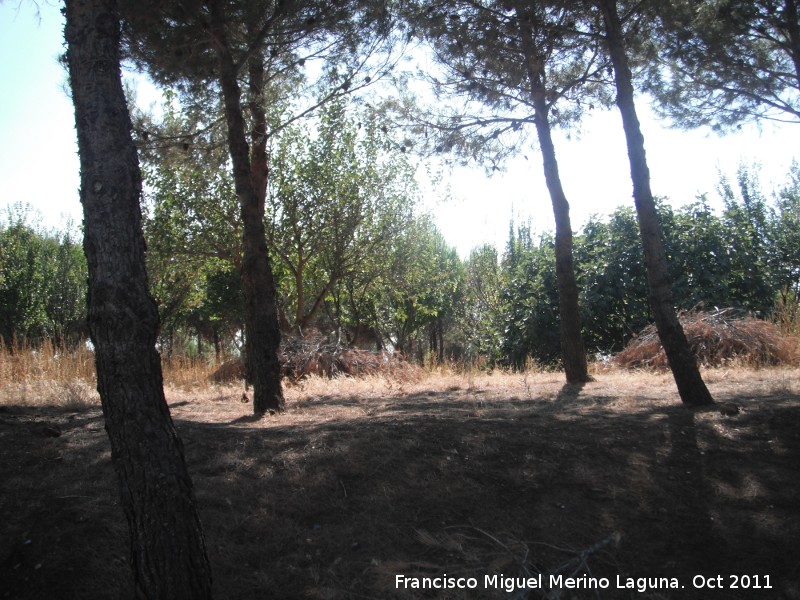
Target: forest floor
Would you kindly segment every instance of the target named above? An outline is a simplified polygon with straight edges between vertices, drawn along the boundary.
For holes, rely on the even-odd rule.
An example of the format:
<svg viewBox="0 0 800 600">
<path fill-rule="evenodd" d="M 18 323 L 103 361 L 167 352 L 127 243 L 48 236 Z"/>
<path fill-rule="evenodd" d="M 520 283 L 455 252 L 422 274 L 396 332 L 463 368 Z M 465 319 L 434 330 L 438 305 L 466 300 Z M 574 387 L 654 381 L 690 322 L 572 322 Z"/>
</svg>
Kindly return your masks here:
<svg viewBox="0 0 800 600">
<path fill-rule="evenodd" d="M 400 383 L 386 379 L 310 381 L 286 389 L 288 413 L 255 421 L 237 386 L 166 391 L 175 423 L 183 441 L 204 528 L 217 599 L 322 599 L 511 598 L 800 599 L 800 369 L 730 369 L 703 372 L 716 400 L 737 404 L 739 414 L 683 408 L 668 374 L 607 371 L 585 386 L 566 386 L 560 374 L 431 375 Z M 51 599 L 132 598 L 127 528 L 119 502 L 101 410 L 94 404 L 41 405 L 29 391 L 18 404 L 5 397 L 0 414 L 0 597 Z M 545 589 L 514 590 L 509 578 L 523 576 L 538 584 L 538 573 Z M 445 585 L 470 584 L 476 589 L 413 589 L 446 575 Z M 550 575 L 563 575 L 552 588 Z"/>
</svg>

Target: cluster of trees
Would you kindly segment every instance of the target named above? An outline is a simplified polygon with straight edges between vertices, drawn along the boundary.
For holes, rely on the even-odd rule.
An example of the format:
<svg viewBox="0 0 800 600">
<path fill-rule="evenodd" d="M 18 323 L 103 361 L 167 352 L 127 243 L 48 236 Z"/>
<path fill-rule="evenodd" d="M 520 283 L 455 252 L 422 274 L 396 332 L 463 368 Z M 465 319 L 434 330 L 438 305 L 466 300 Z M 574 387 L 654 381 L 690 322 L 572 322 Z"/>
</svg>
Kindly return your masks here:
<svg viewBox="0 0 800 600">
<path fill-rule="evenodd" d="M 625 0 L 533 1 L 296 0 L 157 0 L 128 4 L 111 0 L 65 0 L 67 57 L 78 135 L 88 277 L 88 325 L 97 356 L 98 384 L 132 538 L 132 558 L 139 597 L 211 597 L 211 575 L 182 449 L 164 399 L 156 344 L 160 318 L 147 282 L 139 161 L 120 77 L 119 62 L 126 57 L 161 85 L 178 89 L 182 108 L 176 127 L 153 130 L 137 120 L 136 140 L 144 158 L 176 150 L 207 152 L 210 164 L 226 165 L 227 176 L 208 180 L 204 171 L 176 165 L 147 170 L 156 182 L 173 180 L 173 191 L 148 216 L 147 227 L 175 227 L 172 242 L 202 252 L 206 216 L 220 219 L 219 242 L 239 244 L 234 254 L 209 256 L 200 281 L 182 272 L 174 254 L 161 253 L 161 299 L 169 299 L 173 286 L 184 295 L 174 310 L 195 309 L 197 322 L 217 322 L 213 309 L 226 303 L 213 292 L 209 303 L 183 302 L 205 290 L 231 290 L 230 282 L 239 277 L 248 376 L 253 382 L 255 415 L 284 408 L 277 353 L 283 319 L 299 327 L 329 303 L 331 321 L 357 320 L 348 298 L 386 297 L 361 315 L 366 319 L 427 323 L 431 345 L 442 349 L 447 311 L 442 304 L 460 296 L 457 287 L 429 286 L 425 295 L 392 284 L 408 280 L 440 283 L 433 268 L 450 269 L 456 262 L 433 232 L 422 247 L 404 233 L 426 228 L 412 219 L 394 238 L 382 236 L 404 219 L 404 208 L 381 196 L 365 197 L 348 165 L 359 154 L 342 134 L 326 139 L 323 117 L 318 148 L 289 152 L 276 137 L 320 107 L 388 75 L 394 51 L 414 38 L 428 41 L 446 76 L 430 78 L 438 93 L 485 112 L 433 115 L 418 121 L 419 142 L 427 136 L 437 148 L 500 161 L 529 123 L 535 127 L 556 222 L 552 266 L 526 290 L 524 277 L 510 280 L 523 297 L 538 298 L 557 289 L 561 355 L 569 382 L 586 380 L 586 353 L 580 325 L 580 289 L 567 202 L 560 181 L 549 127 L 571 124 L 584 108 L 613 101 L 619 110 L 627 140 L 639 237 L 644 255 L 649 305 L 684 403 L 712 403 L 678 321 L 658 210 L 652 192 L 633 91 L 647 89 L 658 99 L 663 111 L 683 124 L 710 123 L 724 128 L 751 117 L 796 121 L 800 73 L 800 37 L 795 0 L 629 2 Z M 498 336 L 485 321 L 503 307 L 505 296 L 486 282 L 462 290 L 480 305 L 469 317 L 488 344 Z M 336 248 L 321 250 L 319 231 L 292 230 L 293 215 L 306 213 L 308 196 L 331 202 L 318 217 L 335 232 Z M 394 247 L 382 269 L 361 273 L 350 239 Z M 516 232 L 505 261 L 523 270 L 534 243 Z M 330 160 L 317 179 L 338 189 L 333 199 L 298 175 L 320 159 Z M 464 271 L 503 281 L 486 248 Z M 204 199 L 207 184 L 231 201 L 219 212 Z M 353 220 L 352 199 L 377 212 Z M 267 213 L 268 186 L 284 199 Z M 416 270 L 420 247 L 430 249 L 422 258 L 429 271 Z M 384 183 L 379 175 L 366 174 L 372 185 Z M 186 192 L 201 203 L 186 205 Z"/>
<path fill-rule="evenodd" d="M 8 207 L 4 222 L 0 224 L 0 336 L 8 350 L 19 344 L 36 344 L 46 338 L 55 342 L 57 346 L 73 347 L 86 339 L 86 288 L 87 270 L 79 233 L 69 226 L 63 231 L 48 231 L 39 226 L 30 207 L 19 204 Z"/>
<path fill-rule="evenodd" d="M 393 348 L 420 362 L 454 359 L 521 369 L 529 359 L 552 366 L 561 364 L 559 296 L 555 268 L 555 238 L 549 231 L 535 237 L 529 224 L 511 224 L 506 248 L 479 247 L 463 261 L 426 216 L 417 213 L 415 176 L 404 153 L 346 113 L 338 103 L 323 111 L 317 131 L 295 128 L 277 141 L 280 170 L 268 194 L 267 239 L 274 256 L 282 331 L 302 333 L 311 328 L 337 336 L 339 342 L 374 349 Z M 243 301 L 239 276 L 240 239 L 235 213 L 236 200 L 225 173 L 202 168 L 191 156 L 185 155 L 147 167 L 144 225 L 150 286 L 160 312 L 159 346 L 163 352 L 202 357 L 212 349 L 217 357 L 241 350 Z M 722 211 L 713 210 L 707 194 L 676 210 L 664 201 L 657 204 L 677 310 L 735 307 L 762 317 L 796 320 L 800 282 L 800 166 L 794 165 L 782 187 L 770 194 L 762 190 L 756 168 L 741 165 L 733 181 L 721 176 L 717 189 Z M 3 340 L 35 343 L 46 337 L 71 346 L 86 337 L 86 262 L 75 231 L 44 231 L 28 207 L 14 206 L 0 229 L 0 255 Z M 609 215 L 592 217 L 573 237 L 575 270 L 580 296 L 582 331 L 590 357 L 615 353 L 652 320 L 635 212 L 622 206 Z M 360 185 L 371 173 L 378 185 Z M 347 194 L 347 172 L 352 175 L 352 187 Z"/>
<path fill-rule="evenodd" d="M 734 183 L 722 177 L 718 189 L 724 206 L 720 214 L 710 207 L 706 196 L 677 210 L 662 202 L 657 207 L 664 235 L 664 245 L 677 310 L 713 310 L 717 307 L 735 307 L 764 318 L 796 319 L 800 289 L 800 238 L 796 230 L 800 211 L 800 170 L 795 164 L 785 185 L 769 199 L 763 194 L 753 170 L 741 166 Z M 630 339 L 653 320 L 647 297 L 647 283 L 634 210 L 623 206 L 606 218 L 592 218 L 575 237 L 575 266 L 580 290 L 584 339 L 590 352 L 602 355 L 621 350 Z M 506 313 L 502 320 L 503 334 L 497 333 L 496 354 L 510 365 L 522 365 L 528 356 L 545 363 L 558 362 L 560 354 L 558 340 L 554 338 L 559 318 L 557 291 L 553 277 L 554 241 L 548 233 L 534 240 L 527 228 L 521 227 L 511 236 L 501 268 L 496 295 Z"/>
<path fill-rule="evenodd" d="M 428 217 L 419 214 L 415 168 L 374 115 L 362 112 L 340 100 L 333 100 L 318 112 L 317 118 L 283 128 L 270 142 L 273 174 L 266 189 L 265 234 L 272 261 L 280 326 L 284 334 L 302 335 L 312 328 L 338 337 L 342 344 L 357 343 L 377 350 L 388 347 L 405 352 L 417 350 L 422 329 L 446 313 L 458 273 L 458 258 Z M 163 351 L 203 354 L 203 347 L 213 347 L 216 354 L 241 351 L 241 335 L 244 328 L 244 299 L 239 275 L 242 265 L 242 235 L 237 213 L 237 200 L 226 161 L 209 160 L 209 152 L 176 151 L 171 145 L 164 151 L 145 155 L 144 233 L 148 244 L 148 268 L 152 292 L 159 305 L 161 319 L 160 344 Z M 169 129 L 180 117 L 169 95 L 161 129 Z"/>
</svg>

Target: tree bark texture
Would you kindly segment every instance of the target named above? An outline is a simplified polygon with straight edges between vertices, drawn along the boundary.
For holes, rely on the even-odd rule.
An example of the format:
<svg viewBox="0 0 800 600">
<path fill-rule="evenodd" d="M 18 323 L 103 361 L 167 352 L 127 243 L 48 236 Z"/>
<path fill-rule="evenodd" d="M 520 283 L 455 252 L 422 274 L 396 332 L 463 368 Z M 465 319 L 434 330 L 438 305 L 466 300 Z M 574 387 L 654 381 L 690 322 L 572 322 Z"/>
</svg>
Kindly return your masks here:
<svg viewBox="0 0 800 600">
<path fill-rule="evenodd" d="M 535 113 L 534 121 L 542 154 L 545 180 L 551 200 L 555 221 L 555 252 L 557 285 L 559 297 L 560 339 L 562 357 L 567 383 L 582 383 L 590 381 L 585 346 L 582 338 L 579 303 L 579 293 L 574 269 L 573 248 L 573 240 L 569 210 L 569 204 L 562 186 L 548 116 L 549 111 L 546 100 L 546 92 L 542 72 L 532 65 L 545 63 L 536 57 L 530 41 L 534 35 L 530 32 L 523 32 L 522 36 Z"/>
<path fill-rule="evenodd" d="M 613 66 L 617 93 L 616 103 L 621 113 L 628 151 L 635 203 L 645 260 L 649 290 L 649 301 L 661 342 L 664 349 L 682 401 L 688 405 L 705 405 L 715 403 L 704 382 L 675 310 L 660 225 L 650 185 L 650 179 L 643 138 L 635 107 L 631 70 L 629 66 L 621 23 L 617 9 L 616 0 L 599 0 L 598 5 L 602 12 L 606 30 L 606 41 Z"/>
<path fill-rule="evenodd" d="M 89 268 L 88 323 L 96 357 L 98 386 L 124 510 L 130 527 L 131 559 L 138 598 L 211 598 L 211 576 L 191 481 L 186 468 L 182 445 L 173 425 L 163 392 L 160 358 L 155 348 L 158 323 L 157 307 L 148 290 L 140 209 L 141 181 L 137 154 L 131 138 L 131 125 L 120 78 L 119 55 L 119 21 L 114 0 L 67 0 L 65 37 L 81 165 L 81 198 L 84 214 L 84 248 Z"/>
<path fill-rule="evenodd" d="M 555 251 L 557 284 L 559 297 L 560 333 L 561 349 L 567 383 L 580 383 L 590 381 L 585 346 L 582 337 L 579 304 L 579 293 L 574 269 L 573 248 L 573 240 L 568 202 L 561 183 L 556 157 L 546 110 L 544 98 L 535 99 L 535 124 L 543 158 L 543 166 L 546 183 L 551 200 L 555 221 Z"/>
<path fill-rule="evenodd" d="M 218 77 L 225 107 L 229 149 L 233 165 L 235 189 L 238 197 L 243 225 L 243 256 L 241 276 L 244 297 L 245 327 L 246 374 L 254 389 L 253 407 L 256 417 L 269 412 L 282 412 L 285 404 L 281 386 L 281 374 L 278 354 L 281 337 L 279 325 L 276 287 L 267 249 L 264 223 L 267 170 L 265 136 L 258 114 L 254 114 L 254 144 L 252 161 L 246 135 L 246 128 L 242 108 L 240 87 L 237 79 L 238 68 L 234 61 L 227 38 L 224 10 L 219 0 L 209 0 L 210 18 L 208 27 L 216 48 L 219 65 Z M 253 85 L 260 99 L 259 81 L 250 80 Z"/>
</svg>

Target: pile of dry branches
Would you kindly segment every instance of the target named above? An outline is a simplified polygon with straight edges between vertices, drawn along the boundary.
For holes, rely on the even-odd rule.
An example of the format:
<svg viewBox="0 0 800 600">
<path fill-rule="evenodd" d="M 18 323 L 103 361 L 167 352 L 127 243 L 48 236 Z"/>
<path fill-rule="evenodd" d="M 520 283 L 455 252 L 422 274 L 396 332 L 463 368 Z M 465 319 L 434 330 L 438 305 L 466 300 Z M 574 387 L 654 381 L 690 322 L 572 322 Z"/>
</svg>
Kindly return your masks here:
<svg viewBox="0 0 800 600">
<path fill-rule="evenodd" d="M 800 363 L 800 352 L 797 340 L 782 334 L 774 324 L 745 315 L 734 309 L 725 309 L 712 312 L 694 312 L 681 314 L 679 318 L 691 348 L 701 365 L 713 367 L 720 366 L 734 362 L 751 366 L 790 365 Z M 637 368 L 646 367 L 664 369 L 668 368 L 666 356 L 654 325 L 649 325 L 630 341 L 626 348 L 612 359 L 613 364 L 625 368 Z"/>
<path fill-rule="evenodd" d="M 302 336 L 287 337 L 281 344 L 280 353 L 281 368 L 283 376 L 295 381 L 310 375 L 329 377 L 344 375 L 357 377 L 361 376 L 382 374 L 394 377 L 406 375 L 416 368 L 406 361 L 398 354 L 385 351 L 375 352 L 342 346 L 317 332 L 312 332 Z M 211 375 L 212 382 L 221 383 L 244 378 L 244 365 L 240 358 L 225 363 Z"/>
</svg>

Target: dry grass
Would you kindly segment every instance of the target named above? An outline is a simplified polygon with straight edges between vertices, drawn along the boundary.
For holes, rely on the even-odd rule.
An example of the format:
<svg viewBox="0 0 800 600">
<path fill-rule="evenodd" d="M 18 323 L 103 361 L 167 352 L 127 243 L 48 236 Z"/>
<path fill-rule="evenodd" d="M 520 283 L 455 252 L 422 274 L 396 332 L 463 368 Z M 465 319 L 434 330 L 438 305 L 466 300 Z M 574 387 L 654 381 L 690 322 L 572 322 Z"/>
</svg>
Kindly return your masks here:
<svg viewBox="0 0 800 600">
<path fill-rule="evenodd" d="M 683 313 L 679 318 L 691 348 L 701 365 L 708 367 L 735 365 L 753 367 L 800 364 L 800 341 L 796 336 L 784 333 L 777 325 L 750 317 L 741 317 L 729 309 L 710 313 Z M 631 341 L 625 349 L 612 359 L 614 365 L 625 368 L 647 368 L 667 369 L 668 365 L 665 353 L 654 325 L 650 325 Z"/>
<path fill-rule="evenodd" d="M 95 355 L 88 345 L 81 345 L 76 348 L 56 347 L 50 340 L 46 340 L 36 348 L 21 343 L 12 353 L 5 345 L 0 344 L 0 404 L 15 404 L 25 406 L 60 406 L 68 408 L 78 408 L 99 405 L 99 396 L 96 391 Z M 165 386 L 186 391 L 203 391 L 211 388 L 211 376 L 218 366 L 212 360 L 192 359 L 184 356 L 162 357 L 162 367 Z"/>
<path fill-rule="evenodd" d="M 21 343 L 13 353 L 8 350 L 4 344 L 0 344 L 0 404 L 13 404 L 25 406 L 58 406 L 76 410 L 99 404 L 99 397 L 95 390 L 94 354 L 86 346 L 80 346 L 76 349 L 55 346 L 47 340 L 36 349 Z"/>
</svg>

